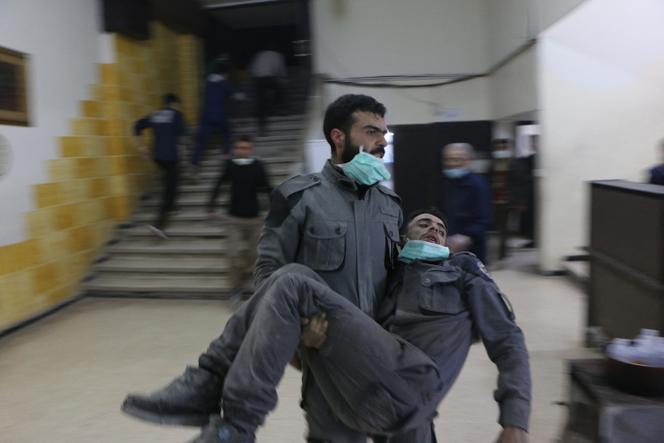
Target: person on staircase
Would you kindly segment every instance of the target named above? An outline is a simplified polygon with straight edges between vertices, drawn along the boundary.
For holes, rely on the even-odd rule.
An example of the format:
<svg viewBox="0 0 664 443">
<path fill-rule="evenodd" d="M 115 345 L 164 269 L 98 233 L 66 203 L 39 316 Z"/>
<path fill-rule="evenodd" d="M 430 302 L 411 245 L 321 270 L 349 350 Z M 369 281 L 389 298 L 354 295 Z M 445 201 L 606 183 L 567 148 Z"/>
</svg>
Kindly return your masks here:
<svg viewBox="0 0 664 443">
<path fill-rule="evenodd" d="M 198 180 L 200 163 L 202 159 L 210 137 L 215 130 L 220 131 L 223 139 L 222 152 L 222 157 L 227 158 L 231 153 L 232 129 L 227 107 L 228 99 L 242 100 L 244 97 L 226 77 L 228 70 L 228 63 L 224 61 L 217 61 L 214 65 L 212 72 L 207 78 L 205 88 L 199 125 L 191 158 L 192 172 L 194 179 Z"/>
<path fill-rule="evenodd" d="M 253 59 L 250 66 L 250 70 L 254 87 L 254 96 L 256 103 L 256 112 L 258 123 L 258 134 L 262 136 L 267 134 L 267 118 L 274 110 L 278 106 L 282 105 L 284 97 L 284 88 L 287 76 L 287 70 L 285 61 L 283 55 L 276 50 L 276 46 L 270 41 L 267 48 L 258 52 Z"/>
<path fill-rule="evenodd" d="M 233 157 L 226 161 L 222 172 L 218 177 L 210 195 L 207 210 L 209 219 L 216 219 L 215 208 L 222 184 L 230 183 L 230 202 L 224 223 L 227 235 L 227 250 L 231 267 L 231 285 L 240 295 L 253 293 L 253 284 L 252 280 L 258 237 L 263 220 L 260 216 L 259 192 L 264 192 L 269 195 L 272 191 L 268 174 L 262 161 L 253 156 L 254 151 L 251 137 L 244 135 L 237 138 L 233 147 Z"/>
<path fill-rule="evenodd" d="M 148 155 L 148 149 L 145 145 L 141 133 L 148 128 L 153 130 L 154 138 L 152 158 L 162 171 L 162 196 L 157 218 L 154 224 L 149 225 L 149 229 L 156 235 L 164 239 L 168 238 L 164 230 L 170 212 L 174 210 L 178 184 L 178 145 L 184 142 L 183 138 L 186 131 L 186 125 L 182 114 L 179 109 L 180 105 L 179 97 L 172 93 L 168 93 L 163 96 L 163 107 L 144 117 L 134 123 L 134 133 L 140 150 L 144 155 Z"/>
</svg>

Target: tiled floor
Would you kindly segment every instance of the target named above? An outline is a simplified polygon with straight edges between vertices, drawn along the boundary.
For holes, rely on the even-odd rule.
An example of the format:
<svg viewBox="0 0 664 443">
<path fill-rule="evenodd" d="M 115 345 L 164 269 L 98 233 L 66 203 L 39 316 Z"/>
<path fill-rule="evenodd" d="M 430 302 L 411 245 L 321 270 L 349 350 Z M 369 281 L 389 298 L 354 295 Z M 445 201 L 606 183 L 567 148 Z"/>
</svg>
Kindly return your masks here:
<svg viewBox="0 0 664 443">
<path fill-rule="evenodd" d="M 196 361 L 197 355 L 222 328 L 230 313 L 230 308 L 216 301 L 86 299 L 51 317 L 0 341 L 0 441 L 7 443 L 74 443 L 185 442 L 198 431 L 194 429 L 153 426 L 120 414 L 119 406 L 127 391 L 149 391 L 161 386 L 180 373 L 185 365 Z M 531 443 L 555 442 L 563 423 L 565 410 L 554 402 L 566 399 L 564 358 L 588 354 L 580 347 L 585 306 L 582 292 L 562 277 L 540 277 L 531 272 L 517 260 L 494 272 L 494 276 L 513 303 L 519 321 L 525 332 L 530 352 L 534 386 L 534 397 L 531 421 Z M 458 381 L 441 406 L 437 426 L 439 441 L 447 443 L 492 442 L 498 433 L 497 408 L 492 398 L 497 372 L 480 344 L 473 349 Z M 280 443 L 303 441 L 304 423 L 298 404 L 300 381 L 297 373 L 289 369 L 280 387 L 280 403 L 258 435 L 258 443 Z"/>
</svg>

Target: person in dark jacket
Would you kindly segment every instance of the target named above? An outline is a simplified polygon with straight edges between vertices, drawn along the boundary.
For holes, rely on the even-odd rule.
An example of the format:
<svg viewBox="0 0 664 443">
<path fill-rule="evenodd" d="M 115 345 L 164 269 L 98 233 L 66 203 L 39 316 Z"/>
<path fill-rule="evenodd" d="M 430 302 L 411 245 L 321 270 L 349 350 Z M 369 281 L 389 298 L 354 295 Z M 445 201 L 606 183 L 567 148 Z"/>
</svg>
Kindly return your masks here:
<svg viewBox="0 0 664 443">
<path fill-rule="evenodd" d="M 251 292 L 251 283 L 256 255 L 256 248 L 261 226 L 263 221 L 259 214 L 259 207 L 258 192 L 265 192 L 268 196 L 272 190 L 266 170 L 262 162 L 253 156 L 253 145 L 251 139 L 247 136 L 241 136 L 234 142 L 233 158 L 226 161 L 222 172 L 219 176 L 212 191 L 207 209 L 209 218 L 214 218 L 214 209 L 222 184 L 230 182 L 230 202 L 224 225 L 228 230 L 227 234 L 229 256 L 232 269 L 231 275 L 233 288 Z"/>
<path fill-rule="evenodd" d="M 162 238 L 167 238 L 164 229 L 167 221 L 168 213 L 174 209 L 178 182 L 178 141 L 185 133 L 186 125 L 182 114 L 179 110 L 179 99 L 175 94 L 169 93 L 164 96 L 162 108 L 137 121 L 134 126 L 134 134 L 136 136 L 141 152 L 148 153 L 140 136 L 143 130 L 150 128 L 154 133 L 154 141 L 152 158 L 162 171 L 163 180 L 162 199 L 155 224 L 148 226 L 154 234 Z"/>
<path fill-rule="evenodd" d="M 216 62 L 213 68 L 213 72 L 207 77 L 204 94 L 199 126 L 191 159 L 191 163 L 194 170 L 194 175 L 197 176 L 198 169 L 208 142 L 209 138 L 214 130 L 220 131 L 223 138 L 222 154 L 227 157 L 231 151 L 232 129 L 226 108 L 226 104 L 231 97 L 241 98 L 235 87 L 226 77 L 228 69 L 227 62 Z"/>
<path fill-rule="evenodd" d="M 199 391 L 189 404 L 191 414 L 218 413 L 219 403 L 223 400 L 223 418 L 216 416 L 193 443 L 254 443 L 254 432 L 277 402 L 276 387 L 292 354 L 300 346 L 300 353 L 311 365 L 313 377 L 329 381 L 325 392 L 336 415 L 352 428 L 372 436 L 376 443 L 435 443 L 432 421 L 439 403 L 449 391 L 462 368 L 472 343 L 480 337 L 499 373 L 497 389 L 494 396 L 500 407 L 501 443 L 526 443 L 531 395 L 529 360 L 522 332 L 516 323 L 511 306 L 477 258 L 466 251 L 447 257 L 445 220 L 437 211 L 423 210 L 413 214 L 407 229 L 407 240 L 399 256 L 399 266 L 389 281 L 387 295 L 379 304 L 375 321 L 331 288 L 311 269 L 299 264 L 287 265 L 271 275 L 229 321 L 219 340 L 223 354 L 229 365 L 220 398 L 210 391 Z M 150 421 L 162 417 L 145 415 L 145 410 L 132 408 L 132 403 L 125 403 L 124 411 Z"/>
<path fill-rule="evenodd" d="M 661 157 L 662 163 L 654 167 L 649 170 L 649 183 L 651 184 L 664 185 L 664 141 L 662 141 L 660 145 L 661 153 Z"/>
<path fill-rule="evenodd" d="M 399 197 L 379 182 L 390 177 L 382 161 L 386 145 L 385 106 L 372 97 L 359 94 L 346 94 L 333 101 L 326 110 L 322 128 L 330 147 L 331 156 L 320 173 L 293 176 L 275 188 L 271 195 L 270 208 L 259 238 L 254 283 L 259 292 L 266 284 L 270 276 L 289 263 L 298 263 L 315 271 L 335 293 L 340 294 L 366 314 L 373 317 L 377 304 L 385 293 L 388 273 L 397 264 L 399 235 L 402 218 Z M 217 408 L 229 362 L 224 351 L 223 341 L 219 339 L 211 343 L 207 351 L 199 357 L 198 367 L 188 367 L 182 376 L 153 396 L 129 398 L 128 405 L 146 415 L 158 416 L 165 421 L 175 420 L 192 409 L 191 398 L 200 395 L 217 397 Z M 350 428 L 336 416 L 324 393 L 329 382 L 312 376 L 310 368 L 303 359 L 303 400 L 301 404 L 306 413 L 308 439 L 312 441 L 332 441 L 336 443 L 365 443 L 366 435 Z"/>
<path fill-rule="evenodd" d="M 448 245 L 452 251 L 456 252 L 465 250 L 474 253 L 483 263 L 487 262 L 487 232 L 492 224 L 492 216 L 491 197 L 489 185 L 483 177 L 469 169 L 474 156 L 473 147 L 467 143 L 453 143 L 445 146 L 442 151 L 443 174 L 441 185 L 443 190 L 441 194 L 442 198 L 438 206 L 448 217 L 449 229 Z"/>
</svg>

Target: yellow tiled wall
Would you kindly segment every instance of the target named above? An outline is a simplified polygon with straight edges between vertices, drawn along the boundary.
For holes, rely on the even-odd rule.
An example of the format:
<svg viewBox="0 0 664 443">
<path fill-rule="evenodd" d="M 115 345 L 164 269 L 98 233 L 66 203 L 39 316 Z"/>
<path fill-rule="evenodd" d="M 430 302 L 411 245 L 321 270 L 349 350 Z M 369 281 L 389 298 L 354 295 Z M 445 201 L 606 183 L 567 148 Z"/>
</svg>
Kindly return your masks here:
<svg viewBox="0 0 664 443">
<path fill-rule="evenodd" d="M 195 123 L 198 106 L 201 69 L 201 43 L 196 36 L 178 34 L 159 24 L 153 24 L 151 40 L 137 41 L 118 35 L 114 35 L 116 63 L 99 65 L 99 83 L 92 86 L 89 100 L 81 101 L 80 117 L 71 120 L 70 134 L 58 138 L 60 157 L 49 161 L 48 168 L 51 182 L 33 185 L 34 210 L 26 214 L 26 241 L 0 247 L 0 330 L 5 328 L 75 295 L 80 281 L 109 237 L 115 224 L 129 216 L 142 189 L 151 178 L 154 171 L 150 161 L 140 156 L 131 137 L 132 122 L 160 106 L 162 94 L 173 92 L 180 96 L 187 123 Z"/>
</svg>

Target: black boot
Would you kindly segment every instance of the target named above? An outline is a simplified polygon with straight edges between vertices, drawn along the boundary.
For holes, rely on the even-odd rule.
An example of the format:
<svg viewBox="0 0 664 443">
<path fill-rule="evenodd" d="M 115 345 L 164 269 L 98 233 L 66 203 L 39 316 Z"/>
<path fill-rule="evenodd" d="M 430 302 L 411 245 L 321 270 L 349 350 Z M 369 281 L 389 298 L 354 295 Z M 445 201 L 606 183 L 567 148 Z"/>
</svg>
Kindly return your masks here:
<svg viewBox="0 0 664 443">
<path fill-rule="evenodd" d="M 210 422 L 195 439 L 192 440 L 188 443 L 255 443 L 255 435 L 244 433 L 239 430 L 219 417 L 217 417 Z"/>
<path fill-rule="evenodd" d="M 196 367 L 187 367 L 184 373 L 162 389 L 148 395 L 129 394 L 122 405 L 122 411 L 137 418 L 160 424 L 169 424 L 191 426 L 205 426 L 209 421 L 211 415 L 219 415 L 223 381 L 216 375 L 206 370 Z"/>
</svg>

